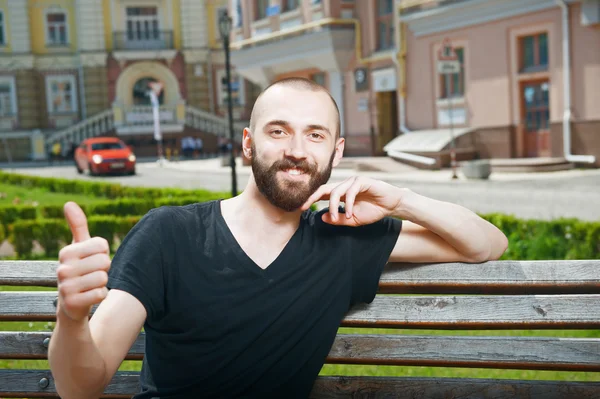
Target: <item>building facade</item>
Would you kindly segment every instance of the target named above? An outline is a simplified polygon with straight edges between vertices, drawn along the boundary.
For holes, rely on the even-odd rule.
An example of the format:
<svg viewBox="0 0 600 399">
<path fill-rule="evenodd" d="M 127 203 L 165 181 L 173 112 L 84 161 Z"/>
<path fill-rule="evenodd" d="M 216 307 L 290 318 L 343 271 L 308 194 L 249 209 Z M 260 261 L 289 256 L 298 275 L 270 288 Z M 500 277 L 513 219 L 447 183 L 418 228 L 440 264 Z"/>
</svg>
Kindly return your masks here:
<svg viewBox="0 0 600 399">
<path fill-rule="evenodd" d="M 373 0 L 355 1 L 333 0 L 229 0 L 229 7 L 234 19 L 233 62 L 241 76 L 261 87 L 287 76 L 305 76 L 329 88 L 340 108 L 347 155 L 387 154 L 401 160 L 421 165 L 447 166 L 452 137 L 462 157 L 499 158 L 565 157 L 572 162 L 599 166 L 600 152 L 600 4 L 598 0 L 569 1 L 549 0 Z M 449 41 L 460 64 L 460 72 L 449 75 L 438 74 L 437 63 L 444 41 Z"/>
<path fill-rule="evenodd" d="M 224 68 L 224 55 L 216 21 L 228 6 L 225 0 L 0 0 L 0 136 L 15 138 L 27 136 L 32 130 L 47 138 L 56 136 L 65 141 L 76 141 L 90 134 L 116 134 L 135 147 L 140 156 L 155 154 L 156 142 L 153 137 L 151 102 L 146 94 L 149 82 L 158 81 L 164 85 L 160 100 L 161 127 L 165 143 L 176 147 L 183 136 L 202 137 L 207 147 L 216 146 L 216 136 L 189 122 L 195 115 L 204 121 L 214 115 L 214 123 L 226 123 L 226 93 L 222 79 Z M 244 81 L 236 77 L 234 115 L 239 120 L 246 118 L 247 96 L 253 92 Z M 100 115 L 109 115 L 110 122 L 89 133 L 89 129 L 78 133 L 70 127 L 82 125 Z M 18 158 L 29 148 L 13 143 L 13 157 Z M 40 158 L 44 152 L 28 150 Z M 59 134 L 67 129 L 73 134 Z"/>
<path fill-rule="evenodd" d="M 400 22 L 406 26 L 407 55 L 406 60 L 406 127 L 416 132 L 427 131 L 435 143 L 442 143 L 434 136 L 448 136 L 447 131 L 452 123 L 459 148 L 473 149 L 480 158 L 528 158 L 565 157 L 576 164 L 600 166 L 600 1 L 525 0 L 487 1 L 464 0 L 457 2 L 448 1 L 424 2 L 401 9 Z M 460 72 L 448 75 L 438 73 L 437 62 L 445 39 L 454 47 L 460 63 Z M 389 147 L 399 151 L 416 150 L 408 138 L 399 138 Z M 423 144 L 422 152 L 438 150 Z"/>
<path fill-rule="evenodd" d="M 340 110 L 343 134 L 346 141 L 345 155 L 383 154 L 383 146 L 396 136 L 398 115 L 397 52 L 395 48 L 394 27 L 397 21 L 393 0 L 374 0 L 356 1 L 334 0 L 230 0 L 230 10 L 233 16 L 235 29 L 232 35 L 232 61 L 241 76 L 261 87 L 288 76 L 299 76 L 311 79 L 329 89 Z"/>
</svg>

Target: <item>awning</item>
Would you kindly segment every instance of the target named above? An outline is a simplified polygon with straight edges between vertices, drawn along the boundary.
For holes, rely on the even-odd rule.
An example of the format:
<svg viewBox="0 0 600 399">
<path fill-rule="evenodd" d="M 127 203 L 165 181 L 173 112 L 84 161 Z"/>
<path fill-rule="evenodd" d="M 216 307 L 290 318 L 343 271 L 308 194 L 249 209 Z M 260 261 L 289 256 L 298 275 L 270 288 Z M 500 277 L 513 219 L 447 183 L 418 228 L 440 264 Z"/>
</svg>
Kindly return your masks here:
<svg viewBox="0 0 600 399">
<path fill-rule="evenodd" d="M 420 153 L 429 152 L 439 152 L 451 143 L 451 133 L 450 129 L 434 129 L 432 130 L 421 130 L 403 134 L 397 137 L 384 146 L 384 150 L 386 153 L 390 151 L 399 152 L 416 152 Z M 473 131 L 473 128 L 456 128 L 452 130 L 454 138 L 456 138 Z"/>
</svg>

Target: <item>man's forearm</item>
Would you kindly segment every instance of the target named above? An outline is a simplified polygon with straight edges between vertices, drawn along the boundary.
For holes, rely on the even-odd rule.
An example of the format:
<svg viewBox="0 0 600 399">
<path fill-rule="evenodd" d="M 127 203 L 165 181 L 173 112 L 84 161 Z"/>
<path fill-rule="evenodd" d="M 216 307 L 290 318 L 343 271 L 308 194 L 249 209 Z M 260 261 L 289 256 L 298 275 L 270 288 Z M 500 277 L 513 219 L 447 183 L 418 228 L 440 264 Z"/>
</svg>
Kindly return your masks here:
<svg viewBox="0 0 600 399">
<path fill-rule="evenodd" d="M 435 233 L 455 248 L 458 252 L 476 261 L 484 261 L 499 258 L 504 252 L 508 244 L 506 237 L 499 229 L 470 210 L 459 205 L 433 199 L 418 194 L 406 189 L 401 189 L 399 206 L 396 211 L 394 216 L 413 222 Z"/>
<path fill-rule="evenodd" d="M 80 322 L 74 322 L 63 315 L 59 315 L 56 327 L 53 332 L 50 342 L 48 357 L 50 366 L 58 392 L 63 399 L 78 398 L 97 398 L 101 395 L 106 377 L 106 373 L 104 361 L 99 351 L 93 341 L 87 320 Z"/>
</svg>

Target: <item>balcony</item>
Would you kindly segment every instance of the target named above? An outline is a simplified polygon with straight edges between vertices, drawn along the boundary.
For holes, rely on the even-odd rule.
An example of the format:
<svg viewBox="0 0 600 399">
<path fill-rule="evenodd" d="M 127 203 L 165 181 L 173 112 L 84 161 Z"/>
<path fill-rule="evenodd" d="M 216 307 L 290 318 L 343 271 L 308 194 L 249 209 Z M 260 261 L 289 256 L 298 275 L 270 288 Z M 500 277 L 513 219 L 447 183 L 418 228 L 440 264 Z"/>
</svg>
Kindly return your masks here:
<svg viewBox="0 0 600 399">
<path fill-rule="evenodd" d="M 113 33 L 113 48 L 117 51 L 128 51 L 165 50 L 170 50 L 174 49 L 173 35 L 173 31 L 145 30 L 139 30 L 135 31 L 118 31 Z"/>
</svg>

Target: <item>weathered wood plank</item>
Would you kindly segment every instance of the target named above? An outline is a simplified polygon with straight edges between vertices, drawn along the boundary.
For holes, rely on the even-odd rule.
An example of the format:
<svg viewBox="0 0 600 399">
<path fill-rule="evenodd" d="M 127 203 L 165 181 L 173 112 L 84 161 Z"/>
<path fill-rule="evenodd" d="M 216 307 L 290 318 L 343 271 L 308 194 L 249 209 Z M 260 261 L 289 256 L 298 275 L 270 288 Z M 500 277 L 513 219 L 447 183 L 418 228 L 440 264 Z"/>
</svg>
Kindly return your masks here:
<svg viewBox="0 0 600 399">
<path fill-rule="evenodd" d="M 457 367 L 554 370 L 567 371 L 600 371 L 600 339 L 576 339 L 545 337 L 479 337 L 445 336 L 389 335 L 356 335 L 338 334 L 327 359 L 326 363 L 351 364 Z M 43 341 L 50 338 L 51 332 L 0 332 L 0 359 L 47 359 L 47 349 Z M 127 355 L 126 360 L 141 360 L 144 353 L 145 334 L 141 333 Z"/>
<path fill-rule="evenodd" d="M 509 294 L 600 293 L 600 260 L 557 260 L 555 261 L 494 261 L 478 264 L 449 263 L 445 264 L 388 264 L 380 280 L 380 293 L 487 294 L 503 293 Z M 0 285 L 41 286 L 56 286 L 56 277 L 55 272 L 58 262 L 54 261 L 0 261 Z"/>
<path fill-rule="evenodd" d="M 26 260 L 20 261 L 6 261 L 0 261 L 0 285 L 27 286 L 41 286 L 56 287 L 57 283 L 56 278 L 56 269 L 58 266 L 58 261 L 30 261 Z"/>
<path fill-rule="evenodd" d="M 600 293 L 600 260 L 546 260 L 542 261 L 492 261 L 479 264 L 452 263 L 424 265 L 414 264 L 387 264 L 379 284 L 381 293 L 480 294 L 537 294 L 578 293 L 585 294 Z"/>
<path fill-rule="evenodd" d="M 317 378 L 310 399 L 351 398 L 379 398 L 420 399 L 443 398 L 487 399 L 600 399 L 600 382 L 538 381 L 469 379 L 394 377 L 326 377 L 322 376 Z M 0 370 L 0 395 L 4 397 L 57 398 L 55 387 L 49 371 L 37 370 Z M 135 372 L 118 372 L 105 392 L 104 398 L 129 398 L 138 391 L 139 374 Z M 42 378 L 47 378 L 49 383 L 46 388 L 40 388 L 39 384 Z"/>
<path fill-rule="evenodd" d="M 374 399 L 386 398 L 405 399 L 459 398 L 464 399 L 600 399 L 600 383 L 585 383 L 558 381 L 529 381 L 507 380 L 417 378 L 409 377 L 319 377 L 315 383 L 310 398 L 315 399 L 365 398 Z"/>
<path fill-rule="evenodd" d="M 0 331 L 0 359 L 47 359 L 48 341 L 51 338 L 52 332 L 46 332 Z M 145 334 L 141 333 L 130 349 L 125 360 L 141 360 L 145 352 Z"/>
<path fill-rule="evenodd" d="M 327 359 L 327 363 L 411 366 L 458 367 L 576 371 L 600 371 L 600 339 L 559 338 L 549 337 L 437 336 L 379 334 L 375 335 L 354 335 L 338 334 Z"/>
<path fill-rule="evenodd" d="M 371 304 L 356 305 L 343 319 L 342 326 L 353 327 L 471 329 L 566 329 L 570 328 L 585 329 L 600 328 L 600 295 L 576 295 L 497 296 L 377 296 Z M 56 292 L 0 292 L 0 321 L 17 321 L 30 320 L 51 321 L 55 319 L 55 309 L 52 302 L 56 296 Z"/>
</svg>

